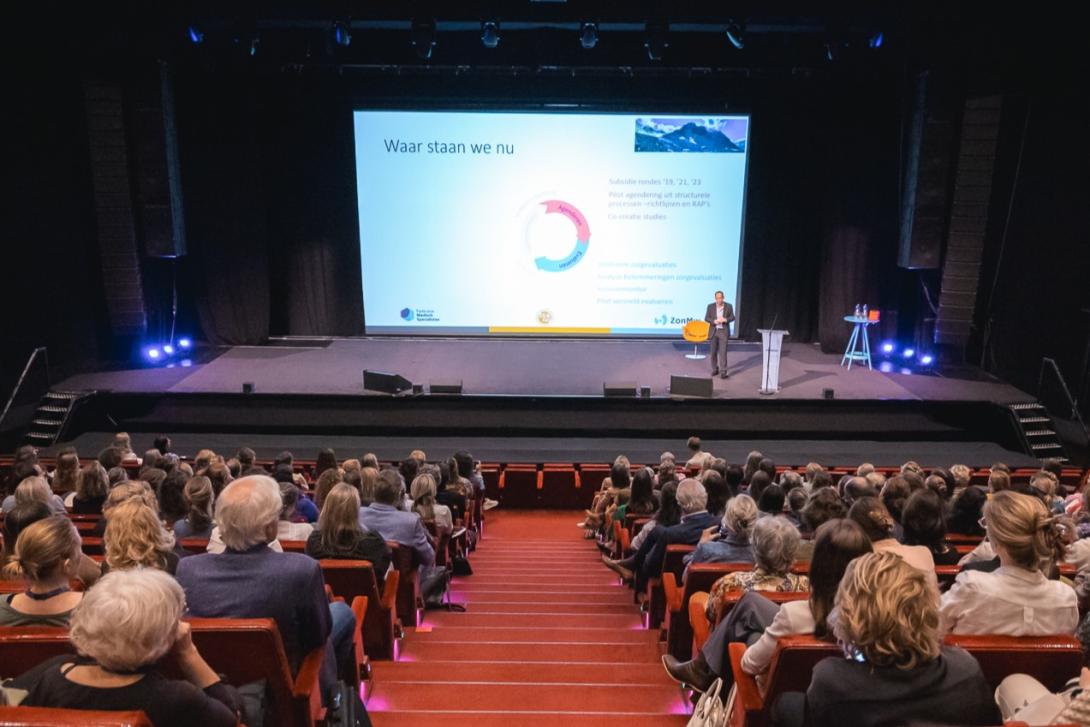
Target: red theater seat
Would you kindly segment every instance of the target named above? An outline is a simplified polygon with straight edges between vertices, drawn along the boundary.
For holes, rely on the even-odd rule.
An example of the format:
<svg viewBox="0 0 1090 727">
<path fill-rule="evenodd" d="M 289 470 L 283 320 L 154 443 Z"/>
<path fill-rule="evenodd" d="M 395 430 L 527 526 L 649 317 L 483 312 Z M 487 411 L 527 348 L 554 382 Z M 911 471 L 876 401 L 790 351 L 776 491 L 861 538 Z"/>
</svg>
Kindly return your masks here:
<svg viewBox="0 0 1090 727">
<path fill-rule="evenodd" d="M 500 500 L 505 508 L 531 508 L 541 505 L 541 492 L 543 485 L 542 475 L 537 469 L 536 465 L 524 464 L 511 464 L 506 466 L 500 474 L 499 481 Z"/>
<path fill-rule="evenodd" d="M 834 644 L 816 640 L 811 636 L 791 636 L 779 639 L 776 649 L 772 657 L 765 682 L 765 691 L 763 696 L 754 677 L 745 673 L 741 667 L 741 660 L 747 645 L 740 643 L 731 643 L 728 647 L 731 667 L 737 689 L 736 699 L 728 723 L 733 727 L 762 727 L 769 724 L 770 710 L 782 693 L 794 691 L 805 692 L 809 685 L 813 667 L 825 657 L 842 655 L 840 649 Z"/>
<path fill-rule="evenodd" d="M 377 582 L 372 564 L 365 560 L 320 560 L 324 581 L 335 596 L 344 599 L 347 603 L 354 604 L 358 598 L 366 599 L 366 618 L 362 621 L 363 649 L 371 659 L 394 659 L 396 655 L 396 640 L 400 633 L 401 625 L 396 613 L 396 600 L 400 574 L 396 569 L 388 573 L 382 593 L 378 591 Z"/>
<path fill-rule="evenodd" d="M 48 727 L 70 725 L 79 725 L 85 727 L 153 727 L 143 711 L 102 711 L 59 709 L 36 707 L 18 707 L 0 706 L 0 727 Z"/>
</svg>

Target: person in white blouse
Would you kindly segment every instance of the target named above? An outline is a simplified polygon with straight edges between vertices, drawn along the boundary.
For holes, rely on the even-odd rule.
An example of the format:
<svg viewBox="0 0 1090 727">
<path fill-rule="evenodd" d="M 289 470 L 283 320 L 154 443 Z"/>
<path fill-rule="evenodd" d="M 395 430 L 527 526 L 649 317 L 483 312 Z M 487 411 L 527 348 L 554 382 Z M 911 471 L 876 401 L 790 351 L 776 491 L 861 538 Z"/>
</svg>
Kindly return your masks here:
<svg viewBox="0 0 1090 727">
<path fill-rule="evenodd" d="M 1000 567 L 993 572 L 962 571 L 948 592 L 942 596 L 940 609 L 946 631 L 950 633 L 1022 636 L 1073 634 L 1078 622 L 1077 598 L 1074 589 L 1065 583 L 1047 578 L 1043 571 L 1052 571 L 1056 562 L 1063 559 L 1064 524 L 1056 517 L 1051 515 L 1039 499 L 1007 490 L 994 493 L 984 507 L 984 517 L 989 541 L 1000 559 Z"/>
</svg>

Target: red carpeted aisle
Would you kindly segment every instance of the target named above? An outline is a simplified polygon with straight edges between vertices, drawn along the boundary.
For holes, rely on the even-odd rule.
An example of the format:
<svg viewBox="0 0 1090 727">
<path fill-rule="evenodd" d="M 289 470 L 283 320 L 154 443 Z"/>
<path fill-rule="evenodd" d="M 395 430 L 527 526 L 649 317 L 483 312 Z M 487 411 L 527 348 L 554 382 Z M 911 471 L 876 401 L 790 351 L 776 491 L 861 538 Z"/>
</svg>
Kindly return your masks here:
<svg viewBox="0 0 1090 727">
<path fill-rule="evenodd" d="M 667 678 L 661 665 L 656 632 L 644 630 L 630 591 L 620 586 L 616 577 L 602 566 L 597 548 L 575 526 L 578 512 L 526 512 L 494 510 L 487 516 L 485 537 L 471 557 L 474 576 L 454 579 L 452 598 L 468 607 L 466 613 L 428 611 L 421 630 L 407 629 L 399 663 L 379 662 L 374 665 L 374 689 L 367 706 L 375 727 L 541 725 L 639 727 L 685 725 L 688 705 L 678 686 Z"/>
</svg>

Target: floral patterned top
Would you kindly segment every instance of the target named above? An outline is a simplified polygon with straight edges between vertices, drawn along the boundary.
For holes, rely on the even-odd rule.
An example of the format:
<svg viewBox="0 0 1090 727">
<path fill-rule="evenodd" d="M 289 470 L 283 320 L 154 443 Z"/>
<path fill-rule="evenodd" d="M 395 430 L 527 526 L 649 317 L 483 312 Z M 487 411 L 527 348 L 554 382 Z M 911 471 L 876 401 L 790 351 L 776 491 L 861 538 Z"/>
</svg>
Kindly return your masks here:
<svg viewBox="0 0 1090 727">
<path fill-rule="evenodd" d="M 706 612 L 709 622 L 714 623 L 725 596 L 728 592 L 747 591 L 774 591 L 778 592 L 809 591 L 810 586 L 808 576 L 790 573 L 784 574 L 771 574 L 758 566 L 751 571 L 734 572 L 724 575 L 713 584 L 706 606 Z"/>
</svg>

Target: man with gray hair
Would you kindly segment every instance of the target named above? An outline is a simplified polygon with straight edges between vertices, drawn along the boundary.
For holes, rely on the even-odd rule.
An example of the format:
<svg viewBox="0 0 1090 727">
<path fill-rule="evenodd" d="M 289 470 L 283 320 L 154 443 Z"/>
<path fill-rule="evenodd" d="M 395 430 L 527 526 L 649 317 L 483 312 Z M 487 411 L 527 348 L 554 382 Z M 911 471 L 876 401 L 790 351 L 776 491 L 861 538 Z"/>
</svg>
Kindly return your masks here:
<svg viewBox="0 0 1090 727">
<path fill-rule="evenodd" d="M 707 494 L 702 483 L 695 479 L 687 478 L 678 485 L 676 499 L 682 513 L 681 522 L 677 525 L 653 530 L 636 553 L 635 568 L 637 590 L 641 591 L 648 580 L 658 576 L 662 570 L 667 545 L 672 544 L 696 545 L 700 540 L 703 531 L 717 524 L 717 518 L 706 511 Z"/>
<path fill-rule="evenodd" d="M 228 485 L 217 499 L 215 518 L 226 550 L 221 554 L 205 553 L 181 559 L 175 576 L 185 591 L 189 616 L 216 618 L 273 618 L 277 623 L 293 673 L 297 670 L 304 656 L 315 648 L 326 645 L 325 661 L 321 675 L 323 694 L 329 695 L 336 682 L 337 662 L 348 664 L 353 657 L 353 636 L 356 626 L 352 610 L 343 602 L 329 603 L 324 592 L 324 581 L 318 561 L 302 554 L 277 552 L 266 546 L 276 538 L 282 502 L 279 486 L 270 476 L 256 475 L 241 478 Z"/>
</svg>

